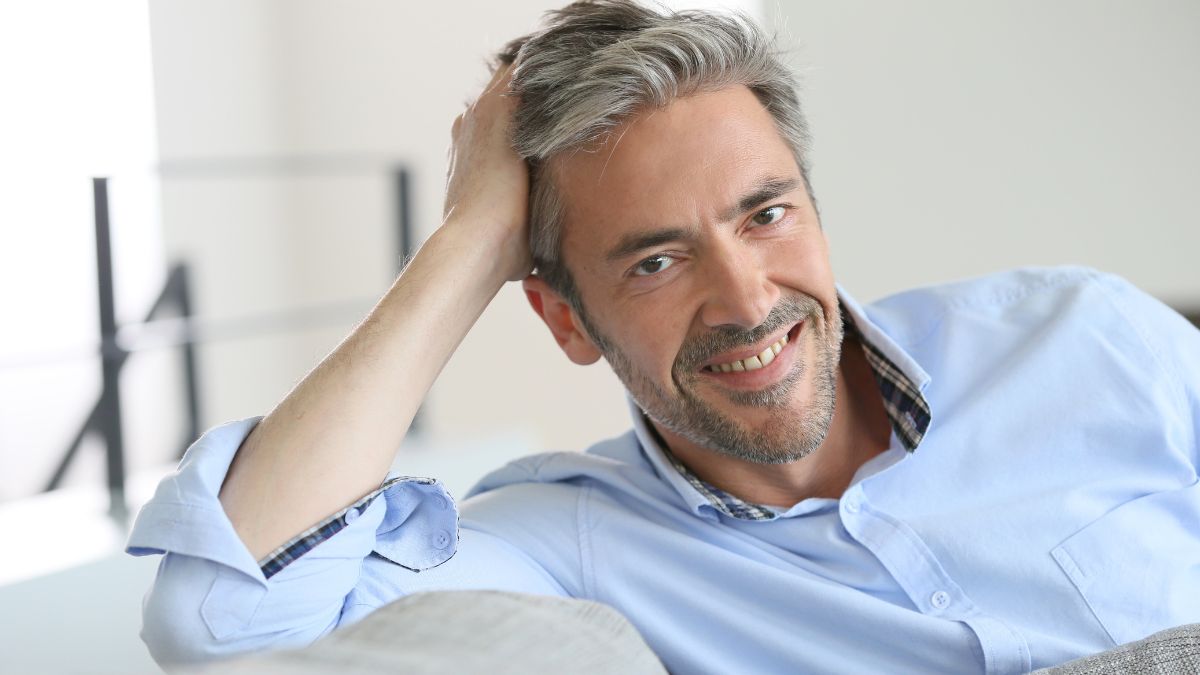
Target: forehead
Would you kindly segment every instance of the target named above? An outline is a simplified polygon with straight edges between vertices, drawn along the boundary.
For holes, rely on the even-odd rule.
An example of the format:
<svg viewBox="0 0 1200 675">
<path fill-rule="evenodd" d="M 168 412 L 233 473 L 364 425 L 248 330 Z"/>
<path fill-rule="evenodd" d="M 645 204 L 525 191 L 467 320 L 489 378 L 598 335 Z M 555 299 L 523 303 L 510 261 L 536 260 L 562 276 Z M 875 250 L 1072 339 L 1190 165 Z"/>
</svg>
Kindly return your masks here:
<svg viewBox="0 0 1200 675">
<path fill-rule="evenodd" d="M 560 160 L 557 175 L 566 208 L 562 251 L 568 263 L 586 263 L 591 254 L 599 256 L 605 245 L 634 230 L 674 226 L 688 228 L 713 224 L 749 190 L 769 178 L 800 177 L 790 146 L 784 140 L 770 115 L 749 88 L 737 86 L 678 99 L 666 107 L 642 112 L 618 127 L 601 147 L 579 151 Z"/>
</svg>

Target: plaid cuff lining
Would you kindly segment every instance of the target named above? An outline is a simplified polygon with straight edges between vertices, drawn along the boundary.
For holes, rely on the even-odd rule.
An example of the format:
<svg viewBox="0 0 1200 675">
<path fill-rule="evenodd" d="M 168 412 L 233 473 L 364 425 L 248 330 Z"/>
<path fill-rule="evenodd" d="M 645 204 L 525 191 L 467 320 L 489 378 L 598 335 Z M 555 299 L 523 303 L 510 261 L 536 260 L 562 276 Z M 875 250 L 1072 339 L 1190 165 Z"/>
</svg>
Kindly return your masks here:
<svg viewBox="0 0 1200 675">
<path fill-rule="evenodd" d="M 413 482 L 423 484 L 431 484 L 436 481 L 428 478 L 396 477 L 386 481 L 378 488 L 351 505 L 317 524 L 288 541 L 259 561 L 258 564 L 265 578 L 270 578 L 307 553 L 345 528 L 372 504 L 376 498 L 395 485 L 402 482 Z"/>
</svg>

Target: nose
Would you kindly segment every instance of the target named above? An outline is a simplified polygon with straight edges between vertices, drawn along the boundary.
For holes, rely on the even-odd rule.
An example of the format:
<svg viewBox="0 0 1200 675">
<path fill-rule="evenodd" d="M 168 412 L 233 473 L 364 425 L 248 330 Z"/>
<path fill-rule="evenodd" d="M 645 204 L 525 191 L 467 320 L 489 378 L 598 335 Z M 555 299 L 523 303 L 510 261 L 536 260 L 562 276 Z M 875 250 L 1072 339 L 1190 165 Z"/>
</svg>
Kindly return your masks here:
<svg viewBox="0 0 1200 675">
<path fill-rule="evenodd" d="M 754 250 L 738 243 L 714 252 L 705 271 L 705 301 L 701 309 L 700 318 L 706 326 L 713 327 L 730 324 L 747 330 L 761 325 L 780 298 L 779 288 L 770 280 L 763 260 Z"/>
</svg>

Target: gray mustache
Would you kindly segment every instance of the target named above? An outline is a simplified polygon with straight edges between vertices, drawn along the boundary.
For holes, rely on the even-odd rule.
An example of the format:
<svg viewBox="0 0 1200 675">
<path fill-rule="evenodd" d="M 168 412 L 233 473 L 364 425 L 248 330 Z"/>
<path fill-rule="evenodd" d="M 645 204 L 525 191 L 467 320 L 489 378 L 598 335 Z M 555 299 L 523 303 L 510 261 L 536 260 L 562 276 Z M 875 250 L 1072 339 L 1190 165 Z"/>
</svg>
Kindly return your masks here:
<svg viewBox="0 0 1200 675">
<path fill-rule="evenodd" d="M 743 329 L 736 326 L 718 326 L 705 333 L 689 337 L 682 345 L 672 368 L 678 375 L 696 371 L 701 363 L 722 352 L 756 344 L 781 328 L 819 314 L 821 305 L 810 296 L 803 295 L 795 297 L 784 297 L 775 305 L 761 324 L 751 329 Z"/>
</svg>

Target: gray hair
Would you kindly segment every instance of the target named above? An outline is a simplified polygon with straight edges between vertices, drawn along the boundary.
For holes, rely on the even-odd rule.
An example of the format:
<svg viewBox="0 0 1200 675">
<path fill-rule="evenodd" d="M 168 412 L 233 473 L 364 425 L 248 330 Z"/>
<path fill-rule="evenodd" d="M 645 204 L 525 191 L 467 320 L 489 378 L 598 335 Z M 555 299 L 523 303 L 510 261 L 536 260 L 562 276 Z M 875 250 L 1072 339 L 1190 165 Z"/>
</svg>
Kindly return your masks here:
<svg viewBox="0 0 1200 675">
<path fill-rule="evenodd" d="M 583 307 L 573 279 L 561 259 L 561 232 L 567 210 L 553 176 L 552 160 L 569 152 L 602 144 L 618 125 L 644 109 L 666 107 L 676 98 L 735 85 L 747 86 L 771 114 L 783 138 L 790 145 L 805 184 L 809 187 L 807 156 L 811 141 L 797 95 L 795 78 L 776 52 L 773 40 L 744 15 L 649 8 L 628 0 L 583 0 L 546 14 L 542 30 L 510 42 L 497 57 L 501 64 L 515 64 L 511 91 L 520 98 L 512 134 L 514 147 L 530 166 L 530 245 L 538 274 L 579 311 Z"/>
</svg>

